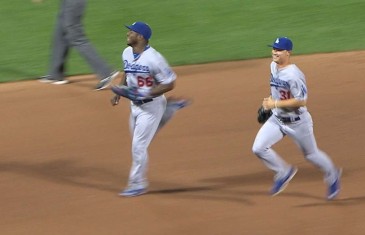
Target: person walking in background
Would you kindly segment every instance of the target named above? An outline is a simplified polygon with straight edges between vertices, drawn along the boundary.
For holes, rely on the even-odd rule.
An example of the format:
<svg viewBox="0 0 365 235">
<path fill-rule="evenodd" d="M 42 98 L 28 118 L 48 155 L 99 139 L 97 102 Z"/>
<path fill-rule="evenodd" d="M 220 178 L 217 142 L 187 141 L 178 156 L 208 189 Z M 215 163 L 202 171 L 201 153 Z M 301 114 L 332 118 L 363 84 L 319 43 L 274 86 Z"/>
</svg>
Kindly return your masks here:
<svg viewBox="0 0 365 235">
<path fill-rule="evenodd" d="M 41 82 L 57 84 L 65 84 L 69 82 L 65 78 L 66 62 L 70 49 L 73 48 L 77 50 L 79 54 L 83 57 L 99 77 L 100 80 L 94 89 L 99 90 L 106 88 L 118 75 L 118 71 L 113 71 L 99 55 L 86 36 L 84 31 L 84 27 L 82 21 L 86 6 L 86 0 L 62 0 L 55 27 L 52 46 L 49 71 L 49 75 L 43 76 L 40 80 Z"/>
<path fill-rule="evenodd" d="M 123 51 L 122 57 L 124 64 L 124 71 L 125 75 L 121 82 L 122 86 L 112 86 L 112 91 L 116 94 L 111 100 L 113 105 L 119 104 L 119 98 L 122 96 L 131 100 L 131 111 L 129 123 L 132 139 L 132 164 L 127 187 L 119 193 L 120 196 L 131 197 L 140 195 L 147 192 L 148 184 L 147 175 L 148 153 L 148 148 L 157 131 L 169 121 L 176 111 L 192 103 L 189 99 L 178 99 L 172 98 L 166 99 L 164 94 L 174 89 L 177 75 L 175 73 L 161 54 L 149 45 L 149 40 L 152 34 L 152 31 L 149 25 L 143 22 L 137 22 L 127 27 L 129 30 L 127 34 L 127 43 L 128 47 Z"/>
<path fill-rule="evenodd" d="M 338 194 L 340 190 L 340 183 L 341 169 L 336 168 L 334 164 L 326 153 L 318 149 L 313 130 L 313 123 L 312 118 L 306 107 L 308 95 L 305 76 L 298 67 L 290 62 L 290 56 L 292 51 L 293 45 L 292 41 L 286 37 L 281 37 L 276 39 L 272 45 L 272 61 L 270 65 L 271 71 L 270 85 L 271 87 L 271 96 L 263 99 L 262 107 L 269 112 L 272 111 L 272 115 L 268 119 L 263 125 L 257 134 L 252 147 L 253 153 L 259 157 L 267 167 L 275 172 L 274 183 L 270 194 L 274 196 L 280 193 L 294 176 L 297 172 L 297 168 L 286 163 L 271 147 L 287 135 L 294 139 L 308 161 L 317 166 L 324 172 L 324 179 L 328 186 L 327 197 L 328 200 L 334 199 Z"/>
</svg>

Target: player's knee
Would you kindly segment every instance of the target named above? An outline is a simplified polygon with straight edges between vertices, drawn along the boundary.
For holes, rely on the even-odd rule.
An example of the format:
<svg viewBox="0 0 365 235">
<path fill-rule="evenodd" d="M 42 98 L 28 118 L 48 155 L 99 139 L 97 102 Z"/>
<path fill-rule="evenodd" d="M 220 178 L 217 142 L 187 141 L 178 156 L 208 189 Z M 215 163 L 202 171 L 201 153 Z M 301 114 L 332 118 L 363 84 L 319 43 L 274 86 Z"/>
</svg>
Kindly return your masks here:
<svg viewBox="0 0 365 235">
<path fill-rule="evenodd" d="M 318 152 L 313 152 L 315 153 L 304 153 L 304 157 L 307 161 L 311 162 L 315 162 L 316 160 L 317 158 L 318 160 L 318 154 L 319 156 Z"/>
<path fill-rule="evenodd" d="M 260 145 L 254 144 L 252 148 L 252 152 L 257 156 L 263 155 L 261 154 L 263 153 L 265 149 Z"/>
<path fill-rule="evenodd" d="M 76 29 L 71 28 L 67 28 L 65 32 L 65 37 L 70 45 L 72 46 L 76 46 L 88 43 L 88 39 L 86 37 L 83 32 Z"/>
</svg>

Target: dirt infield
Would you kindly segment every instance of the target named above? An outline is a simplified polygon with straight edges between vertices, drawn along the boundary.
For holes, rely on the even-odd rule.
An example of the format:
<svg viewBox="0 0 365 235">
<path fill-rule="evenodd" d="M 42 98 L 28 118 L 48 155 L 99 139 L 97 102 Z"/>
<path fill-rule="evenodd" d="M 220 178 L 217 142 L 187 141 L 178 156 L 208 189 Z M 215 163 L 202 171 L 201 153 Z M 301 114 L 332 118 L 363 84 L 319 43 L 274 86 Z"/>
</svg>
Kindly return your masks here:
<svg viewBox="0 0 365 235">
<path fill-rule="evenodd" d="M 306 161 L 290 139 L 281 142 L 274 148 L 288 160 L 299 168 L 298 174 L 284 192 L 276 197 L 267 196 L 272 182 L 272 174 L 251 152 L 252 143 L 260 126 L 256 121 L 256 111 L 263 98 L 268 95 L 269 59 L 177 67 L 176 71 L 179 76 L 176 89 L 168 95 L 192 97 L 193 105 L 180 111 L 175 117 L 158 135 L 150 147 L 150 163 L 149 168 L 150 190 L 148 194 L 134 198 L 121 198 L 116 195 L 125 186 L 130 166 L 130 138 L 128 128 L 129 104 L 125 100 L 116 107 L 110 106 L 111 90 L 97 91 L 91 89 L 97 82 L 94 77 L 88 76 L 70 78 L 71 84 L 61 86 L 46 84 L 34 81 L 0 84 L 1 129 L 0 166 L 0 234 L 10 235 L 15 234 L 55 235 L 62 234 L 124 234 L 128 235 L 247 234 L 253 235 L 282 234 L 361 235 L 365 233 L 365 156 L 364 152 L 365 126 L 364 102 L 365 98 L 365 52 L 348 52 L 348 53 L 295 56 L 291 59 L 306 73 L 309 90 L 308 106 L 314 119 L 316 136 L 320 148 L 329 154 L 338 166 L 343 167 L 342 192 L 337 200 L 328 203 L 325 199 L 326 188 L 320 171 Z"/>
</svg>

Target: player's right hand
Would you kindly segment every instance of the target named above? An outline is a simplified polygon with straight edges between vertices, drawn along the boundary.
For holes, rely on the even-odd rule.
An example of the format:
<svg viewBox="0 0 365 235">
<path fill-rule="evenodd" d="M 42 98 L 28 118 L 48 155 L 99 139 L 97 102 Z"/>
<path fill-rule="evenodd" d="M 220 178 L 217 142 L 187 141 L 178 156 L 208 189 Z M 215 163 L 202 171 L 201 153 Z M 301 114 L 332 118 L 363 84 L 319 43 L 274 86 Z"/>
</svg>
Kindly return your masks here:
<svg viewBox="0 0 365 235">
<path fill-rule="evenodd" d="M 111 100 L 112 107 L 113 106 L 118 105 L 119 104 L 120 96 L 119 95 L 115 95 Z"/>
</svg>

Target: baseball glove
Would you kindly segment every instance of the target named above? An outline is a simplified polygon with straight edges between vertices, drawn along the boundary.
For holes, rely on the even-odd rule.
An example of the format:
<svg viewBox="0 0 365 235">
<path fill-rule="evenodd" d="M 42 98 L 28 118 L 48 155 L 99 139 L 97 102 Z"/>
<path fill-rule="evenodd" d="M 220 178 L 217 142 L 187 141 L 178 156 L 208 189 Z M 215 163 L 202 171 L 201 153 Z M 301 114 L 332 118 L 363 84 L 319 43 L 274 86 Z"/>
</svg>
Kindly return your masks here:
<svg viewBox="0 0 365 235">
<path fill-rule="evenodd" d="M 260 124 L 262 124 L 266 122 L 270 117 L 272 115 L 272 111 L 270 110 L 266 110 L 261 106 L 258 110 L 258 114 L 257 119 Z"/>
<path fill-rule="evenodd" d="M 123 85 L 119 86 L 112 86 L 111 89 L 115 94 L 126 98 L 132 101 L 140 100 L 145 98 L 146 97 L 139 93 L 138 93 L 137 89 L 132 87 L 124 86 L 126 85 Z"/>
</svg>

